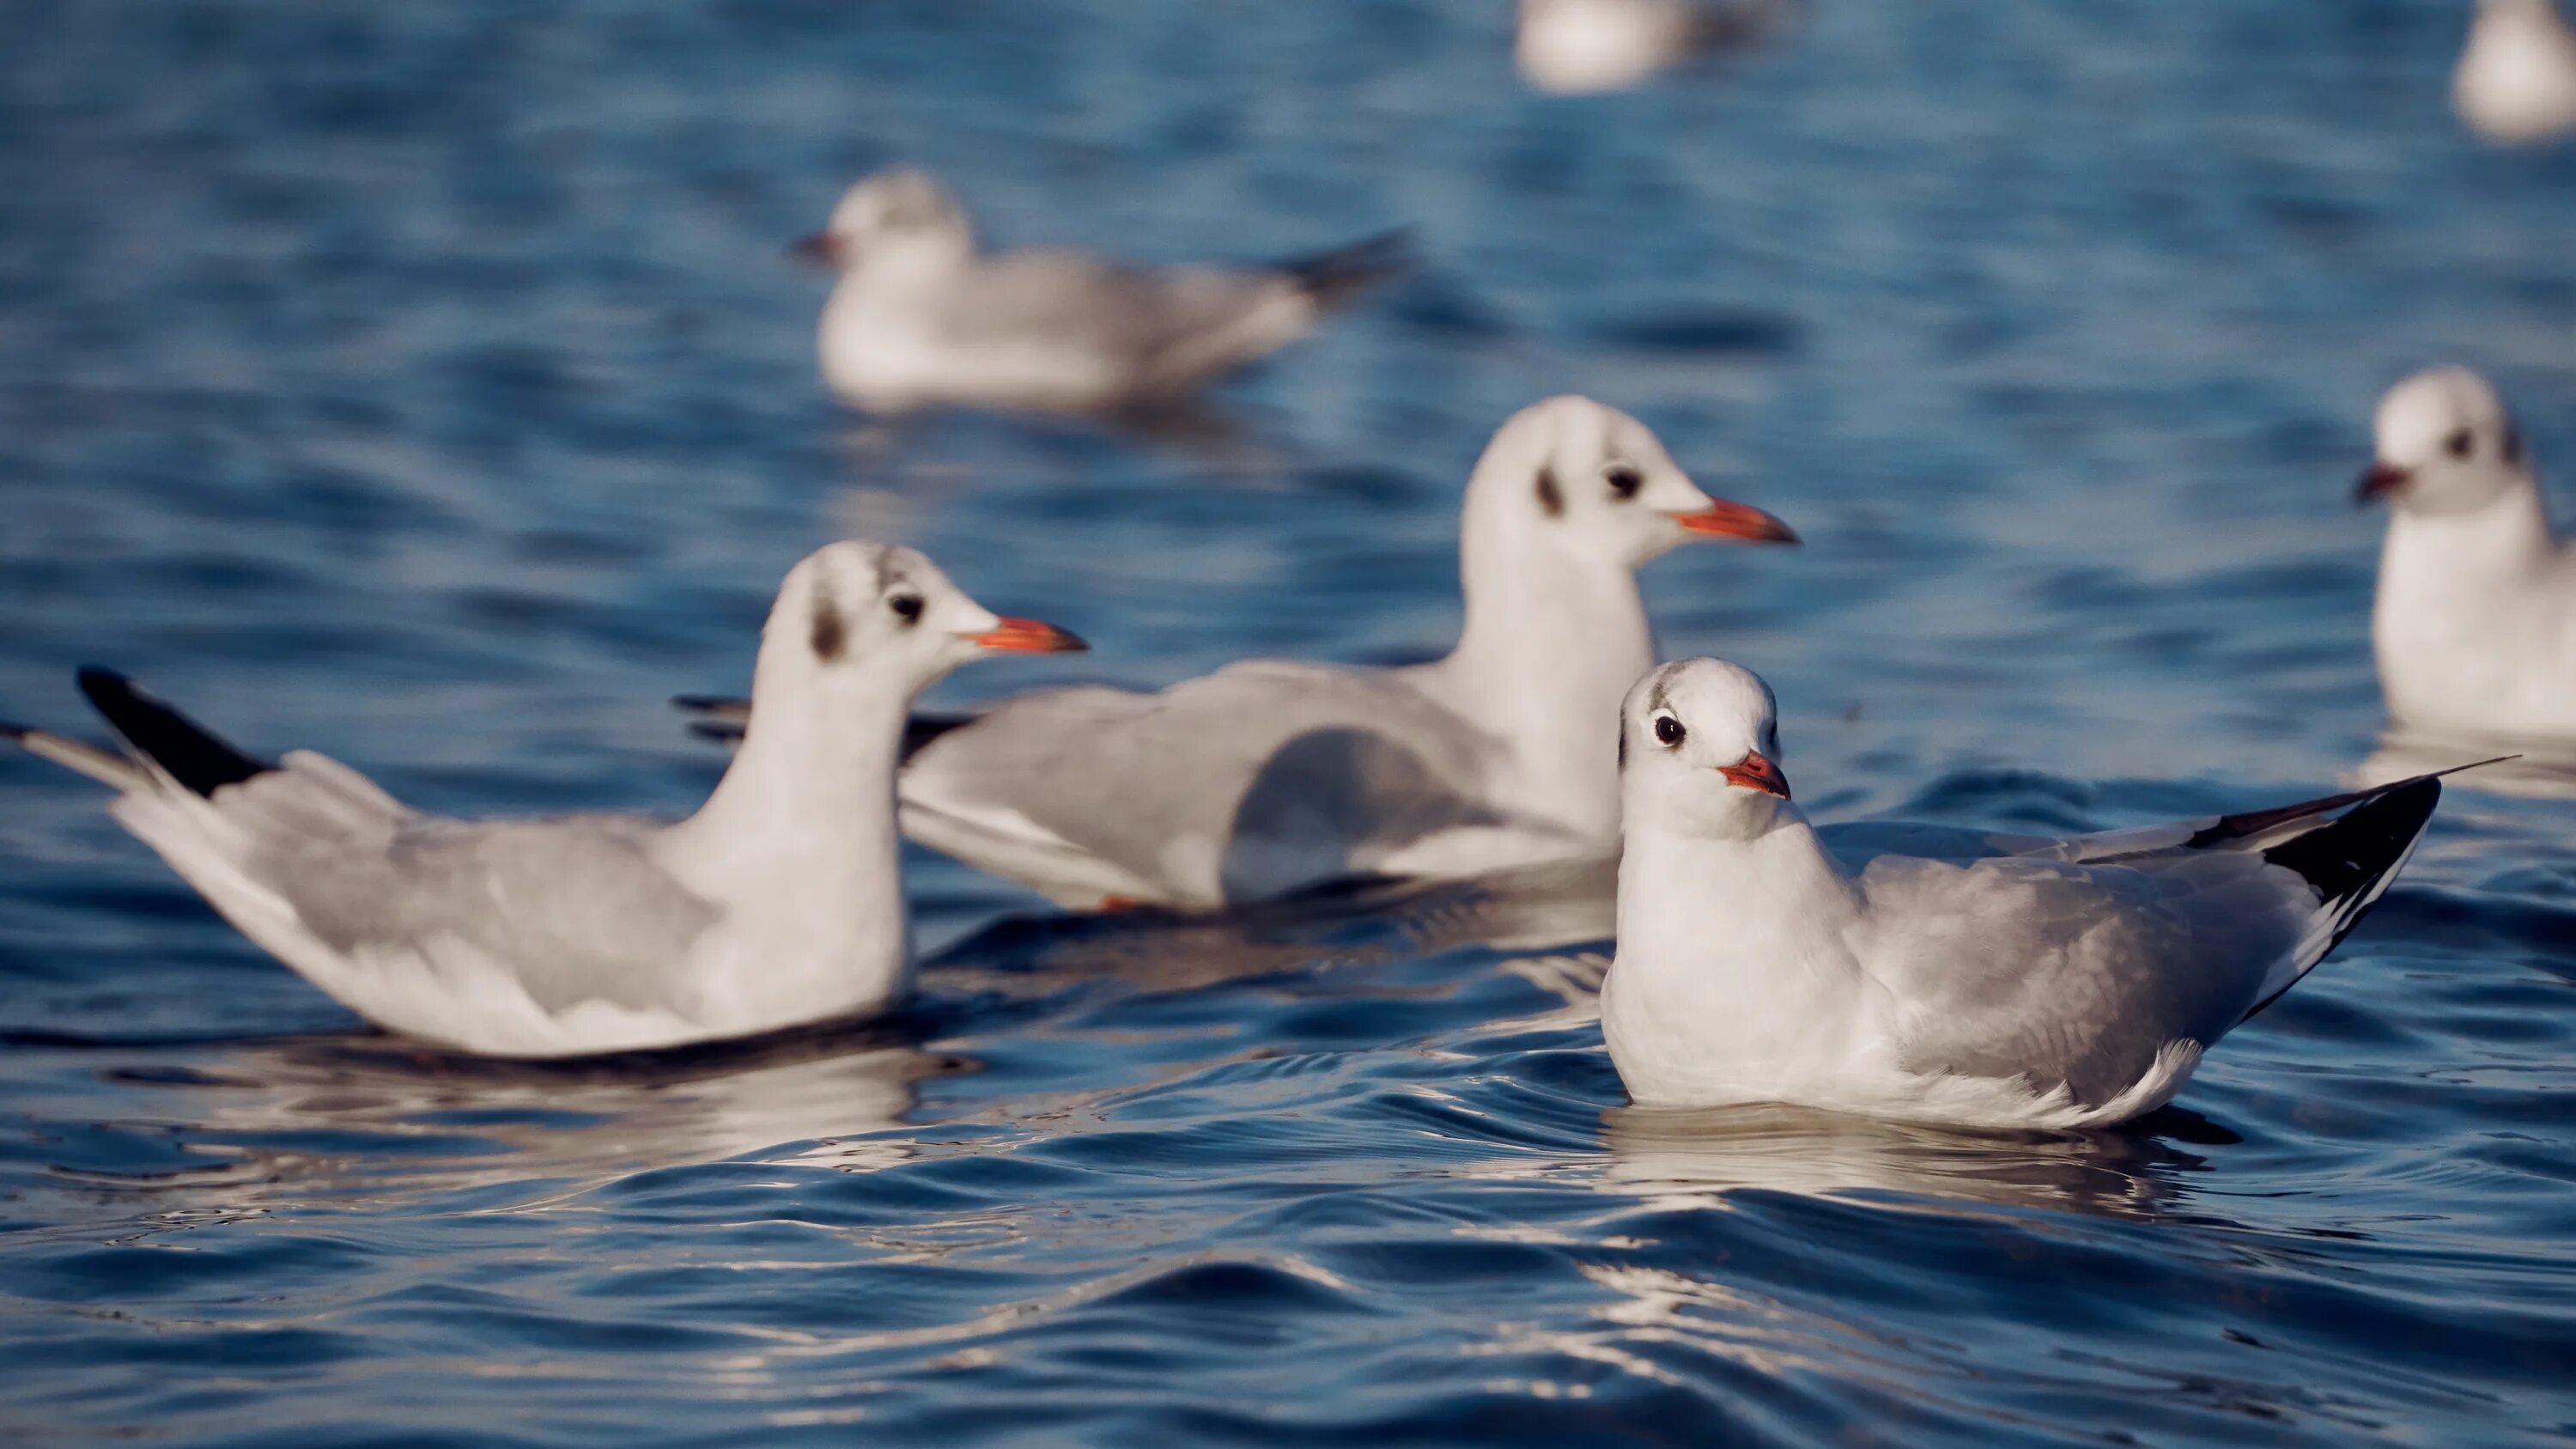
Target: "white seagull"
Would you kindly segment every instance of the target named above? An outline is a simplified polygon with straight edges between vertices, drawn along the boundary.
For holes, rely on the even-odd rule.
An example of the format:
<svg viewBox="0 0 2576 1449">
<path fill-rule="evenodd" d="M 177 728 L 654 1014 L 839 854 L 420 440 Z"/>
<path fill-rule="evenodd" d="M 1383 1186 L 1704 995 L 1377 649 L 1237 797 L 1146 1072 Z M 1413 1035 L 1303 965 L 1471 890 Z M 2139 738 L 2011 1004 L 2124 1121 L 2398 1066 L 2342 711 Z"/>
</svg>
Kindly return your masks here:
<svg viewBox="0 0 2576 1449">
<path fill-rule="evenodd" d="M 1784 17 L 1786 0 L 1540 0 L 1519 0 L 1515 38 L 1515 60 L 1525 80 L 1535 89 L 1564 95 L 1626 89 L 1698 55 L 1749 43 L 1775 29 Z"/>
<path fill-rule="evenodd" d="M 2375 415 L 2376 460 L 2359 481 L 2359 501 L 2385 500 L 2391 507 L 2373 615 L 2373 640 L 2385 698 L 2392 720 L 2408 729 L 2450 735 L 2576 740 L 2576 551 L 2554 536 L 2527 449 L 2497 392 L 2479 374 L 2446 367 L 2412 376 L 2386 393 Z"/>
<path fill-rule="evenodd" d="M 1618 885 L 1616 953 L 1600 998 L 1605 1044 L 1638 1103 L 1686 1108 L 1773 1101 L 1886 1117 L 1999 1126 L 2061 1127 L 2119 1122 L 2169 1101 L 2209 1046 L 2297 982 L 2348 933 L 2411 855 L 2441 793 L 2433 776 L 2280 808 L 2058 840 L 1912 827 L 1914 854 L 1829 847 L 1789 798 L 1770 689 L 1750 672 L 1714 658 L 1666 664 L 1637 683 L 1623 707 L 1625 838 Z"/>
<path fill-rule="evenodd" d="M 1618 785 L 1612 761 L 1617 700 L 1657 655 L 1634 571 L 1688 539 L 1795 542 L 1790 529 L 1766 513 L 1702 493 L 1641 422 L 1594 401 L 1565 395 L 1523 409 L 1497 432 L 1471 474 L 1461 521 L 1465 629 L 1447 657 L 1414 667 L 1370 668 L 1269 660 L 1246 661 L 1149 695 L 1099 686 L 1022 694 L 971 720 L 916 721 L 918 748 L 901 775 L 902 827 L 917 840 L 1074 907 L 1138 905 L 1205 911 L 1355 874 L 1445 878 L 1613 849 L 1619 832 Z M 684 698 L 681 704 L 739 718 L 738 702 Z"/>
<path fill-rule="evenodd" d="M 2463 121 L 2489 141 L 2510 145 L 2547 141 L 2576 132 L 2576 35 L 2550 0 L 2483 0 L 2453 76 L 2453 106 Z"/>
<path fill-rule="evenodd" d="M 789 572 L 764 630 L 753 682 L 759 720 L 705 806 L 676 824 L 624 813 L 470 822 L 409 809 L 346 765 L 305 751 L 272 763 L 245 755 L 116 674 L 84 669 L 79 685 L 126 746 L 122 754 L 35 729 L 4 727 L 22 747 L 117 789 L 110 813 L 157 852 L 239 930 L 344 1005 L 391 1031 L 491 1056 L 546 1057 L 665 1046 L 759 1032 L 866 1011 L 892 1000 L 907 984 L 909 944 L 891 796 L 899 744 L 913 695 L 961 663 L 988 653 L 1076 650 L 1081 642 L 1049 625 L 994 616 L 912 549 L 844 541 L 815 552 Z"/>
<path fill-rule="evenodd" d="M 1149 410 L 1179 403 L 1205 381 L 1303 338 L 1323 315 L 1404 267 L 1404 238 L 1395 233 L 1275 266 L 1137 268 L 1069 249 L 982 252 L 964 207 L 935 178 L 914 168 L 893 168 L 859 181 L 841 198 L 826 229 L 794 249 L 839 271 L 821 320 L 817 348 L 826 382 L 843 398 L 864 409 L 889 414 L 943 403 L 1071 414 Z"/>
</svg>

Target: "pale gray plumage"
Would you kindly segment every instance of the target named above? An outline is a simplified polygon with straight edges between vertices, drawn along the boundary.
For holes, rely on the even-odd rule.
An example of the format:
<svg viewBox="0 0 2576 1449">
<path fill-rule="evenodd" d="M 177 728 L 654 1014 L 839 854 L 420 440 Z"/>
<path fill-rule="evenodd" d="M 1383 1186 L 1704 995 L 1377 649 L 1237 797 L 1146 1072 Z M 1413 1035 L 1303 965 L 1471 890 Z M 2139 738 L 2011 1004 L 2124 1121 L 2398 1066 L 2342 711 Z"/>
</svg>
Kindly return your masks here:
<svg viewBox="0 0 2576 1449">
<path fill-rule="evenodd" d="M 116 674 L 85 669 L 80 686 L 127 746 L 122 756 L 39 730 L 7 729 L 21 746 L 117 789 L 111 811 L 248 937 L 369 1020 L 410 1035 L 493 1055 L 550 1056 L 662 1046 L 761 1032 L 873 1008 L 903 988 L 909 966 L 908 927 L 898 873 L 891 784 L 910 700 L 923 685 L 981 654 L 1077 648 L 1080 641 L 1035 621 L 1002 619 L 966 597 L 917 552 L 852 542 L 821 549 L 788 573 L 764 632 L 753 686 L 760 719 L 708 802 L 684 821 L 607 813 L 469 823 L 409 808 L 343 764 L 301 751 L 271 764 L 240 752 Z"/>
<path fill-rule="evenodd" d="M 1639 1102 L 1685 1107 L 1768 1100 L 1945 1120 L 2054 1126 L 2120 1120 L 2168 1100 L 2208 1047 L 2303 977 L 2381 895 L 2418 842 L 2441 789 L 2430 777 L 2274 809 L 2059 840 L 1927 827 L 1813 827 L 1790 801 L 1768 689 L 1743 669 L 1707 658 L 1665 666 L 1633 689 L 1623 719 L 1629 755 L 1617 957 L 1602 995 L 1605 1039 Z"/>
</svg>

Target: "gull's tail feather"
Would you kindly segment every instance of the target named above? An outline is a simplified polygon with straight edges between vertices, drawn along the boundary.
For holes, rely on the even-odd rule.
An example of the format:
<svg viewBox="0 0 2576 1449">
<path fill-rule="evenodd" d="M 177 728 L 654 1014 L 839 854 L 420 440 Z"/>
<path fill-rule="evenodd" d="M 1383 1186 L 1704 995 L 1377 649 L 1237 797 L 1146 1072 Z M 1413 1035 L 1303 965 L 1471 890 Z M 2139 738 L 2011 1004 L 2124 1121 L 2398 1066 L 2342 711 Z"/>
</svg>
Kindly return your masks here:
<svg viewBox="0 0 2576 1449">
<path fill-rule="evenodd" d="M 29 727 L 0 722 L 0 734 L 37 757 L 50 761 L 125 793 L 148 789 L 152 780 L 148 773 L 129 760 L 115 753 L 78 740 Z"/>
<path fill-rule="evenodd" d="M 2286 978 L 2278 980 L 2238 1021 L 2249 1019 L 2266 1008 L 2343 940 L 2376 903 L 2418 847 L 2440 797 L 2443 771 L 2252 817 L 2227 817 L 2231 820 L 2261 821 L 2250 831 L 2278 831 L 2293 812 L 2308 827 L 2258 848 L 2266 861 L 2297 873 L 2319 896 L 2316 914 Z M 2328 820 L 2325 815 L 2339 808 L 2343 813 Z"/>
<path fill-rule="evenodd" d="M 693 717 L 687 726 L 692 734 L 730 745 L 738 745 L 746 732 L 752 714 L 749 700 L 733 697 L 690 694 L 673 697 L 672 705 Z M 907 717 L 898 758 L 907 761 L 936 738 L 975 721 L 974 715 L 915 713 Z"/>
<path fill-rule="evenodd" d="M 1366 290 L 1411 270 L 1415 263 L 1411 228 L 1398 228 L 1331 250 L 1282 261 L 1280 266 L 1323 311 L 1341 307 Z"/>
<path fill-rule="evenodd" d="M 248 756 L 116 672 L 87 666 L 77 673 L 78 687 L 129 748 L 188 791 L 205 798 L 224 786 L 237 784 L 275 769 L 276 765 Z"/>
</svg>

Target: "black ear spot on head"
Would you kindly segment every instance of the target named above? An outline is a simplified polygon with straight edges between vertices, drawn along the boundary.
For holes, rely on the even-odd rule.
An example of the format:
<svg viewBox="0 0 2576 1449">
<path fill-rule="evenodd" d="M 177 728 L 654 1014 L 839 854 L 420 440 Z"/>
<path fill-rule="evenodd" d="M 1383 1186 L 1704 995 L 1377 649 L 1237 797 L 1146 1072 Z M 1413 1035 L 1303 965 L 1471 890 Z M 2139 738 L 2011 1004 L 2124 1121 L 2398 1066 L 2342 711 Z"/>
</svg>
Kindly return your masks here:
<svg viewBox="0 0 2576 1449">
<path fill-rule="evenodd" d="M 2445 440 L 2446 451 L 2455 459 L 2467 459 L 2473 451 L 2474 441 L 2470 430 L 2464 427 L 2451 432 Z"/>
<path fill-rule="evenodd" d="M 1552 468 L 1543 465 L 1536 478 L 1535 493 L 1543 513 L 1551 518 L 1561 516 L 1564 510 L 1564 497 L 1560 485 Z"/>
<path fill-rule="evenodd" d="M 1618 739 L 1617 760 L 1618 768 L 1623 772 L 1628 761 L 1628 739 L 1623 720 Z"/>
<path fill-rule="evenodd" d="M 810 622 L 810 645 L 818 659 L 828 662 L 838 659 L 843 653 L 847 644 L 846 625 L 830 596 L 818 594 L 814 601 Z"/>
</svg>

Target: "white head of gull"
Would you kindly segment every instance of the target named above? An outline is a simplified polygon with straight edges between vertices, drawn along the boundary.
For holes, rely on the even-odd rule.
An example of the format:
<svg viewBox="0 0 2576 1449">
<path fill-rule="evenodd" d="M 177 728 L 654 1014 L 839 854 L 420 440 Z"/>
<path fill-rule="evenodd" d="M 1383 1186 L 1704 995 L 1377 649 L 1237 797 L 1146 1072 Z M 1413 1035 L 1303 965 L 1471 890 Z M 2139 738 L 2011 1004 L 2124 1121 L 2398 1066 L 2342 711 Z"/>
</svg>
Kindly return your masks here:
<svg viewBox="0 0 2576 1449">
<path fill-rule="evenodd" d="M 406 807 L 346 765 L 305 751 L 267 762 L 244 754 L 116 674 L 85 669 L 79 684 L 126 746 L 120 754 L 38 730 L 7 728 L 20 745 L 116 788 L 112 811 L 244 934 L 344 1004 L 386 1029 L 472 1052 L 532 1058 L 658 1047 L 768 1031 L 885 1005 L 907 984 L 908 934 L 893 816 L 893 774 L 912 697 L 959 664 L 992 653 L 1079 649 L 1081 642 L 1051 626 L 993 615 L 910 549 L 847 541 L 813 553 L 788 573 L 765 627 L 754 677 L 757 722 L 704 808 L 676 825 L 621 813 L 467 822 Z"/>
<path fill-rule="evenodd" d="M 2480 0 L 2470 35 L 2453 73 L 2453 108 L 2467 125 L 2487 140 L 2503 145 L 2540 143 L 2576 133 L 2576 35 L 2551 0 Z"/>
</svg>

